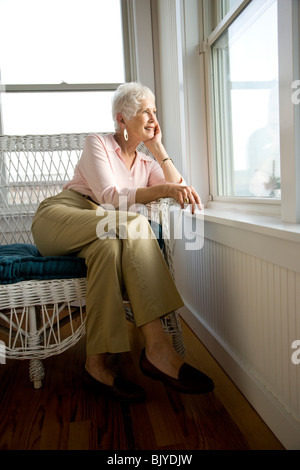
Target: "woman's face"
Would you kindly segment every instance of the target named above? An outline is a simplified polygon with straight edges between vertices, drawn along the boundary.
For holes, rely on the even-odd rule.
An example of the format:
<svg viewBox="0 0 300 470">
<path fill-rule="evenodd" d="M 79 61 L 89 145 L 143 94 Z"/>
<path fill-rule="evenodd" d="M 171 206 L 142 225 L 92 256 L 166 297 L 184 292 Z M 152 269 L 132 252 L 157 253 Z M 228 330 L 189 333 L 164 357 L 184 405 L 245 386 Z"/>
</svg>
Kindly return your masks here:
<svg viewBox="0 0 300 470">
<path fill-rule="evenodd" d="M 143 142 L 153 138 L 157 124 L 156 111 L 155 103 L 152 98 L 147 98 L 142 100 L 140 109 L 134 117 L 130 119 L 125 121 L 125 122 L 129 137 Z"/>
</svg>

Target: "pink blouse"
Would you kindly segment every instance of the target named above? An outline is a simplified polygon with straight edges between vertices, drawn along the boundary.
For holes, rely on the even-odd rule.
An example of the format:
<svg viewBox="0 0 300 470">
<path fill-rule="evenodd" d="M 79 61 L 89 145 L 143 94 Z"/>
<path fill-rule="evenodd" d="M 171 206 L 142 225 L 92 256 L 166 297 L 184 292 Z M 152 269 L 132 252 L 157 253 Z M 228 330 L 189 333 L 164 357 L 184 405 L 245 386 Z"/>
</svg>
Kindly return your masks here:
<svg viewBox="0 0 300 470">
<path fill-rule="evenodd" d="M 110 204 L 117 208 L 119 207 L 119 196 L 127 197 L 127 208 L 135 203 L 135 197 L 137 188 L 157 185 L 166 183 L 163 172 L 159 164 L 152 158 L 138 151 L 135 160 L 130 170 L 127 169 L 121 154 L 121 148 L 114 139 L 113 134 L 92 134 L 87 137 L 81 157 L 75 169 L 73 178 L 64 187 L 64 189 L 72 189 L 89 196 L 100 204 Z"/>
</svg>

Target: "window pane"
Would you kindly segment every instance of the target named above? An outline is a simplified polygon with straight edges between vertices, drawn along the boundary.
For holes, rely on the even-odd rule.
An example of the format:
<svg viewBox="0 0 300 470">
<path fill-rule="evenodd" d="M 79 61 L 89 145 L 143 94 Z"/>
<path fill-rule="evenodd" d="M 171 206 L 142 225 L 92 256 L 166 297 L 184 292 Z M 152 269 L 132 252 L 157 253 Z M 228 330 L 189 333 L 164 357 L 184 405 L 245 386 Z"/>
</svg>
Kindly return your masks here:
<svg viewBox="0 0 300 470">
<path fill-rule="evenodd" d="M 119 83 L 124 81 L 124 70 L 122 28 L 120 5 L 121 0 L 0 0 L 0 16 L 1 20 L 0 37 L 0 67 L 2 84 L 58 84 L 62 82 L 71 83 Z"/>
<path fill-rule="evenodd" d="M 241 1 L 239 0 L 220 0 L 221 6 L 221 11 L 222 17 L 221 19 Z"/>
<path fill-rule="evenodd" d="M 52 92 L 50 93 L 2 93 L 2 102 L 3 133 L 15 135 L 68 133 L 97 132 L 108 132 L 113 131 L 114 127 L 111 112 L 111 99 L 114 92 Z"/>
<path fill-rule="evenodd" d="M 208 16 L 210 19 L 210 23 L 208 31 L 205 32 L 209 35 L 213 31 L 226 15 L 226 14 L 240 3 L 240 0 L 206 0 L 206 8 L 208 8 Z"/>
<path fill-rule="evenodd" d="M 216 149 L 217 190 L 219 196 L 239 196 L 280 197 L 279 117 L 278 94 L 278 56 L 277 33 L 277 2 L 273 0 L 266 1 L 254 0 L 215 43 L 212 50 L 214 85 L 214 100 L 216 131 L 215 139 Z"/>
</svg>

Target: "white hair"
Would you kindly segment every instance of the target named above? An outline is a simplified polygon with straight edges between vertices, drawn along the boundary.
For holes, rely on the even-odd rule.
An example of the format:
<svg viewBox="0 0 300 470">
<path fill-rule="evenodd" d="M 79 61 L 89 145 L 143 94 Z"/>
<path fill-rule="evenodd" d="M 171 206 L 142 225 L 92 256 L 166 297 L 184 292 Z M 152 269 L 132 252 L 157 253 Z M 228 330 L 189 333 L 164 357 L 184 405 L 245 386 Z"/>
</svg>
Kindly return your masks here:
<svg viewBox="0 0 300 470">
<path fill-rule="evenodd" d="M 119 130 L 119 125 L 117 119 L 117 114 L 120 113 L 127 119 L 130 119 L 136 115 L 141 106 L 141 102 L 145 99 L 151 97 L 155 102 L 155 98 L 153 92 L 147 87 L 137 82 L 130 82 L 119 85 L 113 96 L 112 101 L 112 115 L 115 127 L 115 130 Z"/>
</svg>

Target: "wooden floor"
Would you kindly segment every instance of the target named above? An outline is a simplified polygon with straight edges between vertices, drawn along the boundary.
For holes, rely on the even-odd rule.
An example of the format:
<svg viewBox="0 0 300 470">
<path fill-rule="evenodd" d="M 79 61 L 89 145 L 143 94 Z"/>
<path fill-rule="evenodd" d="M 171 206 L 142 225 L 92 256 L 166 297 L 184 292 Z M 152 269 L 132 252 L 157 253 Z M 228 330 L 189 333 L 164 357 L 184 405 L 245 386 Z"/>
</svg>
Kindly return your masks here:
<svg viewBox="0 0 300 470">
<path fill-rule="evenodd" d="M 97 396 L 84 390 L 82 382 L 82 367 L 84 360 L 85 345 L 83 340 L 70 350 L 60 355 L 45 360 L 46 376 L 41 390 L 34 390 L 28 378 L 28 361 L 10 361 L 5 365 L 0 365 L 0 450 L 168 450 L 272 450 L 283 449 L 281 445 L 211 356 L 185 324 L 183 324 L 184 337 L 187 349 L 186 359 L 195 366 L 199 367 L 214 379 L 216 387 L 215 392 L 204 395 L 183 395 L 166 388 L 160 383 L 146 377 L 138 370 L 138 362 L 142 341 L 135 328 L 129 324 L 133 352 L 121 356 L 115 366 L 126 370 L 126 375 L 141 384 L 147 391 L 148 397 L 146 403 L 130 405 L 118 403 L 107 397 Z"/>
</svg>

